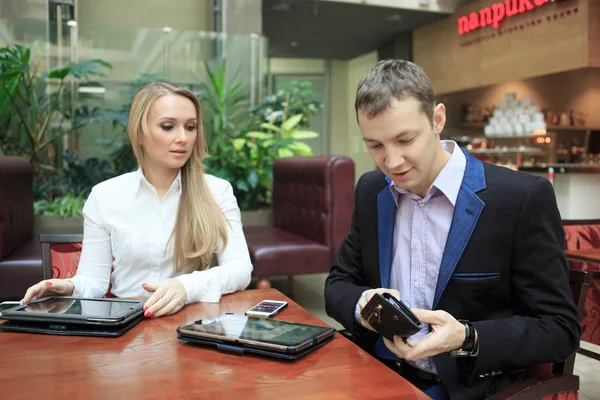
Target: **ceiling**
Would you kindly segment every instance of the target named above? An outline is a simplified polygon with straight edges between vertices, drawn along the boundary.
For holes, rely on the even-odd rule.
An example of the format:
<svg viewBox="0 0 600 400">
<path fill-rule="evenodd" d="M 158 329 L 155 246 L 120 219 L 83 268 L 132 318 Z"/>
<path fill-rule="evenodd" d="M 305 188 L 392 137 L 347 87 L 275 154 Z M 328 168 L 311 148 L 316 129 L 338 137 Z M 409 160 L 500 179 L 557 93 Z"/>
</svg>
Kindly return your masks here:
<svg viewBox="0 0 600 400">
<path fill-rule="evenodd" d="M 269 57 L 334 59 L 347 60 L 375 50 L 388 42 L 400 33 L 412 30 L 448 16 L 450 12 L 437 12 L 360 4 L 345 2 L 314 0 L 262 0 L 262 17 L 263 33 L 268 39 Z M 464 1 L 455 1 L 455 3 L 464 3 Z"/>
</svg>

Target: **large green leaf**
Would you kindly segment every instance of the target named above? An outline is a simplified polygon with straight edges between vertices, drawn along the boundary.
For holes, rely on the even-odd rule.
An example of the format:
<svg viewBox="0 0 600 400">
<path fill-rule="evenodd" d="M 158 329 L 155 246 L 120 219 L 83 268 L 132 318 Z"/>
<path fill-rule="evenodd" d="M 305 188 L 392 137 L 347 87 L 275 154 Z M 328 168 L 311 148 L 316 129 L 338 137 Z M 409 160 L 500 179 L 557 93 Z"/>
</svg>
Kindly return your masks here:
<svg viewBox="0 0 600 400">
<path fill-rule="evenodd" d="M 41 75 L 46 78 L 59 79 L 63 79 L 71 72 L 72 68 L 70 67 L 65 67 L 63 68 L 57 68 L 49 72 L 45 72 Z"/>
<path fill-rule="evenodd" d="M 101 71 L 101 68 L 112 69 L 112 65 L 105 61 L 98 59 L 94 59 L 81 62 L 69 63 L 66 67 L 72 69 L 68 72 L 74 77 L 82 79 L 89 79 L 90 76 L 106 77 L 106 74 Z"/>
<path fill-rule="evenodd" d="M 297 152 L 299 152 L 304 153 L 301 155 L 312 155 L 312 150 L 310 146 L 305 143 L 301 142 L 296 142 L 292 144 L 287 147 Z"/>
<path fill-rule="evenodd" d="M 297 114 L 293 116 L 292 116 L 282 123 L 282 126 L 281 126 L 283 130 L 288 131 L 294 128 L 303 118 L 303 114 Z"/>
<path fill-rule="evenodd" d="M 296 140 L 300 140 L 317 138 L 320 135 L 316 132 L 312 131 L 293 131 L 290 137 Z"/>
<path fill-rule="evenodd" d="M 237 138 L 232 141 L 232 142 L 234 149 L 238 151 L 241 150 L 246 143 L 246 140 L 242 138 Z"/>
<path fill-rule="evenodd" d="M 267 148 L 271 146 L 277 142 L 273 139 L 269 139 L 271 140 L 265 140 L 262 144 L 262 146 L 263 148 Z"/>
<path fill-rule="evenodd" d="M 6 117 L 15 112 L 11 99 L 14 99 L 15 94 L 17 91 L 19 83 L 23 74 L 23 71 L 11 71 L 11 72 L 0 73 L 0 122 L 4 123 Z"/>
<path fill-rule="evenodd" d="M 250 138 L 254 138 L 262 140 L 272 139 L 274 136 L 273 134 L 269 133 L 259 132 L 257 131 L 247 132 L 246 136 Z"/>
<path fill-rule="evenodd" d="M 2 86 L 0 89 L 0 121 L 5 121 L 5 116 L 11 112 L 15 112 L 10 103 L 14 103 L 14 98 L 23 75 L 27 69 L 30 56 L 30 50 L 20 45 L 11 45 L 0 49 L 0 86 Z"/>
<path fill-rule="evenodd" d="M 284 158 L 291 157 L 295 154 L 292 151 L 286 148 L 280 148 L 278 151 L 278 155 L 280 158 Z"/>
<path fill-rule="evenodd" d="M 29 67 L 29 64 L 31 53 L 29 48 L 19 45 L 13 45 L 0 49 L 0 63 L 5 69 L 5 71 L 15 70 L 23 70 Z"/>
<path fill-rule="evenodd" d="M 260 127 L 265 129 L 272 130 L 278 132 L 282 131 L 281 130 L 280 128 L 272 124 L 268 123 L 263 123 L 259 125 L 261 126 Z"/>
</svg>

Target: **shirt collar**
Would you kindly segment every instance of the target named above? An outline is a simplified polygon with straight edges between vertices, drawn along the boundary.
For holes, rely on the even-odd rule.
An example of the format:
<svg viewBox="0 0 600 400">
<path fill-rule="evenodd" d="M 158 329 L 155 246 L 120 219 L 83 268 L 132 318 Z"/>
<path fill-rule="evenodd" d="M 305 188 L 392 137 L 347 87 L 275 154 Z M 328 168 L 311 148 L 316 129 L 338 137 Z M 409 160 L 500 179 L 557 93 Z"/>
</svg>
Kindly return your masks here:
<svg viewBox="0 0 600 400">
<path fill-rule="evenodd" d="M 466 166 L 466 157 L 459 147 L 456 142 L 448 140 L 442 140 L 441 144 L 445 151 L 451 152 L 451 157 L 435 179 L 423 200 L 427 201 L 435 194 L 436 190 L 439 191 L 446 196 L 453 206 L 455 206 L 457 197 L 462 183 Z M 396 187 L 392 181 L 390 185 L 390 189 L 398 208 L 399 204 L 399 194 L 405 194 L 411 197 L 419 197 L 403 189 Z"/>
<path fill-rule="evenodd" d="M 135 171 L 136 178 L 135 182 L 137 183 L 136 194 L 142 189 L 140 188 L 145 187 L 151 190 L 155 190 L 153 186 L 149 183 L 145 177 L 141 168 L 138 168 L 136 172 Z M 181 169 L 180 169 L 175 179 L 171 185 L 167 193 L 176 192 L 181 194 Z"/>
<path fill-rule="evenodd" d="M 437 176 L 432 185 L 442 192 L 455 207 L 455 205 L 462 182 L 466 165 L 466 157 L 455 141 L 445 140 L 441 142 L 444 149 L 452 154 L 451 158 Z"/>
</svg>

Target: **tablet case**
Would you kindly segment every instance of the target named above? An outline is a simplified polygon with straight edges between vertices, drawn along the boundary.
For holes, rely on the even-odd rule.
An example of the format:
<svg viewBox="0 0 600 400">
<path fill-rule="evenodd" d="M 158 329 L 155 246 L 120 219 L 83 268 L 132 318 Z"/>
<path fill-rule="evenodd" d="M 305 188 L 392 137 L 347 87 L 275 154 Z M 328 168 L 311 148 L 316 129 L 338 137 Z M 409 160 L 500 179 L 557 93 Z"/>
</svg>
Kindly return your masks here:
<svg viewBox="0 0 600 400">
<path fill-rule="evenodd" d="M 68 325 L 75 324 L 82 325 L 101 326 L 105 327 L 112 326 L 119 328 L 142 316 L 144 312 L 143 309 L 144 301 L 140 300 L 106 299 L 88 298 L 69 296 L 49 296 L 43 298 L 37 299 L 27 304 L 33 304 L 55 298 L 62 300 L 92 300 L 98 302 L 115 302 L 132 304 L 131 311 L 121 317 L 122 319 L 111 321 L 109 317 L 99 317 L 80 315 L 56 313 L 56 314 L 40 312 L 22 312 L 17 309 L 20 307 L 24 307 L 25 305 L 6 310 L 1 314 L 0 319 L 22 322 L 34 322 L 49 325 Z"/>
<path fill-rule="evenodd" d="M 321 347 L 333 339 L 335 332 L 330 336 L 319 342 L 315 340 L 310 346 L 296 353 L 288 353 L 242 344 L 227 343 L 219 341 L 213 341 L 184 334 L 177 327 L 178 339 L 189 343 L 215 347 L 219 352 L 241 356 L 247 353 L 262 356 L 272 357 L 287 360 L 295 360 Z"/>
<path fill-rule="evenodd" d="M 421 323 L 413 312 L 400 300 L 388 293 L 380 294 L 376 293 L 365 306 L 361 312 L 362 318 L 366 321 L 381 335 L 391 341 L 393 341 L 393 336 L 397 335 L 403 338 L 408 337 L 420 331 L 421 327 Z"/>
<path fill-rule="evenodd" d="M 54 323 L 35 321 L 7 321 L 0 324 L 0 331 L 56 335 L 71 336 L 111 337 L 118 337 L 130 329 L 144 319 L 143 315 L 130 321 L 126 324 L 110 326 L 102 325 L 92 325 L 61 323 Z"/>
</svg>

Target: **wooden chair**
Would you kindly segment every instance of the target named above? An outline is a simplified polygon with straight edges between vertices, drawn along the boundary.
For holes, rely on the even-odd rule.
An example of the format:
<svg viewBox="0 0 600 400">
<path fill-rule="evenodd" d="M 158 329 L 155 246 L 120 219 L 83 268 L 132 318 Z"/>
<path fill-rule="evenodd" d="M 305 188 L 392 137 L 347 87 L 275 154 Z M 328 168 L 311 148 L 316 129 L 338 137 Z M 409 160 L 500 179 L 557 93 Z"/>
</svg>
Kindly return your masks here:
<svg viewBox="0 0 600 400">
<path fill-rule="evenodd" d="M 493 395 L 489 400 L 502 400 L 506 399 L 517 400 L 577 400 L 580 383 L 579 376 L 573 374 L 575 359 L 575 353 L 562 363 L 550 363 L 535 365 L 529 368 L 528 374 L 529 378 L 509 386 Z M 569 270 L 569 278 L 572 294 L 581 319 L 583 315 L 588 288 L 593 279 L 593 274 L 585 271 Z"/>
<path fill-rule="evenodd" d="M 79 234 L 41 234 L 40 239 L 42 254 L 43 279 L 62 279 L 69 278 L 75 275 L 78 267 L 82 249 L 83 235 Z M 109 298 L 113 297 L 111 290 L 112 284 L 110 284 L 107 292 L 104 297 Z"/>
<path fill-rule="evenodd" d="M 569 269 L 591 272 L 594 276 L 594 280 L 590 285 L 586 299 L 585 309 L 582 315 L 582 327 L 583 329 L 582 340 L 598 345 L 600 345 L 600 264 L 573 260 L 569 260 Z M 565 237 L 565 250 L 583 250 L 600 249 L 600 219 L 593 220 L 562 220 Z"/>
<path fill-rule="evenodd" d="M 79 234 L 40 234 L 40 240 L 42 255 L 42 269 L 43 279 L 60 279 L 69 278 L 75 275 L 78 266 L 82 248 L 83 235 Z"/>
</svg>

